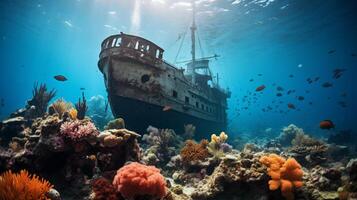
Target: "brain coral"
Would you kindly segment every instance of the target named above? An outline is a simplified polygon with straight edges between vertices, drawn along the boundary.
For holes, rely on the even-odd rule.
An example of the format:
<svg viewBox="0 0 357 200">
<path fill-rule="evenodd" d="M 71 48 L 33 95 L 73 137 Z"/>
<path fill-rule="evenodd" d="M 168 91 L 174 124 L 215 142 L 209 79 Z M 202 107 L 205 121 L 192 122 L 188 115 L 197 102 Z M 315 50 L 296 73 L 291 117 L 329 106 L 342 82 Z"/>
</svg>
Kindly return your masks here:
<svg viewBox="0 0 357 200">
<path fill-rule="evenodd" d="M 121 194 L 124 198 L 131 199 L 142 196 L 150 196 L 154 198 L 163 198 L 166 194 L 166 182 L 164 178 L 160 173 L 160 170 L 153 166 L 148 166 L 135 162 L 133 162 L 123 167 L 118 170 L 116 176 L 114 177 L 113 184 Z"/>
<path fill-rule="evenodd" d="M 301 187 L 303 185 L 302 180 L 303 172 L 300 165 L 294 158 L 290 158 L 286 160 L 283 158 L 275 154 L 271 154 L 268 156 L 263 156 L 259 161 L 268 167 L 268 173 L 272 180 L 269 181 L 269 190 L 277 190 L 280 186 L 282 195 L 287 199 L 290 200 L 294 199 L 293 189 Z"/>
</svg>

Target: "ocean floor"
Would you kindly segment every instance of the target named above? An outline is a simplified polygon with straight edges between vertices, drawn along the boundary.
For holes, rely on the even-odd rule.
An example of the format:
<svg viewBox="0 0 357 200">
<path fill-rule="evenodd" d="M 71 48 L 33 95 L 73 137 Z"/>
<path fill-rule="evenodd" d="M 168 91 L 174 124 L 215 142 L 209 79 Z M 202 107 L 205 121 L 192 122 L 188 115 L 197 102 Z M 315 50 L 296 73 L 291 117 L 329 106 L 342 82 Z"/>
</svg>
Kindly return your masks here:
<svg viewBox="0 0 357 200">
<path fill-rule="evenodd" d="M 196 200 L 216 199 L 221 200 L 257 199 L 313 199 L 317 200 L 338 199 L 357 199 L 357 172 L 356 139 L 349 133 L 339 133 L 325 140 L 314 138 L 295 125 L 291 124 L 282 129 L 279 137 L 258 141 L 246 141 L 224 132 L 213 134 L 208 138 L 195 142 L 195 125 L 185 125 L 185 133 L 177 133 L 169 129 L 160 129 L 150 126 L 145 133 L 138 133 L 125 129 L 125 120 L 120 118 L 112 120 L 104 126 L 104 122 L 109 117 L 102 115 L 88 115 L 88 105 L 84 97 L 74 105 L 63 100 L 59 99 L 48 105 L 53 96 L 44 84 L 34 89 L 34 97 L 27 104 L 0 123 L 0 136 L 1 140 L 0 155 L 0 199 L 6 200 L 21 199 L 65 199 L 72 200 L 86 199 L 109 200 L 122 199 L 149 200 L 153 199 Z"/>
</svg>

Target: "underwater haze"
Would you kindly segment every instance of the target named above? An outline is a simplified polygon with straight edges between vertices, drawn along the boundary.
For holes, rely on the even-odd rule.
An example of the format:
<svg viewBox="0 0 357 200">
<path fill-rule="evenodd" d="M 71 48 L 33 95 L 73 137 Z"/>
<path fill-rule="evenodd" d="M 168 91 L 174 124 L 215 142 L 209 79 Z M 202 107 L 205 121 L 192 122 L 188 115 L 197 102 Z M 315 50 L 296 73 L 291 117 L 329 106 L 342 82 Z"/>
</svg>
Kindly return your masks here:
<svg viewBox="0 0 357 200">
<path fill-rule="evenodd" d="M 0 0 L 0 200 L 286 200 L 357 200 L 357 0 Z"/>
</svg>

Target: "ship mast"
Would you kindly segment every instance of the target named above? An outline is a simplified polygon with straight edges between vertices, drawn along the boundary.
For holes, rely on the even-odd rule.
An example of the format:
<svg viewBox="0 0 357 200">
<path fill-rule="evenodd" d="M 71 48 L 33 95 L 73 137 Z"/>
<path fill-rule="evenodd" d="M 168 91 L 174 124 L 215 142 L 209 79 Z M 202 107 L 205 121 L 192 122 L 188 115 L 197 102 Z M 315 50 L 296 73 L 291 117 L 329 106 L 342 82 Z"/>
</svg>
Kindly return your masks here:
<svg viewBox="0 0 357 200">
<path fill-rule="evenodd" d="M 195 19 L 195 8 L 196 10 L 195 0 L 192 0 L 192 12 L 193 10 L 192 17 L 192 26 L 190 27 L 191 31 L 191 38 L 192 44 L 191 48 L 192 60 L 192 83 L 196 84 L 195 69 L 195 37 L 195 32 L 197 28 L 196 26 Z"/>
</svg>

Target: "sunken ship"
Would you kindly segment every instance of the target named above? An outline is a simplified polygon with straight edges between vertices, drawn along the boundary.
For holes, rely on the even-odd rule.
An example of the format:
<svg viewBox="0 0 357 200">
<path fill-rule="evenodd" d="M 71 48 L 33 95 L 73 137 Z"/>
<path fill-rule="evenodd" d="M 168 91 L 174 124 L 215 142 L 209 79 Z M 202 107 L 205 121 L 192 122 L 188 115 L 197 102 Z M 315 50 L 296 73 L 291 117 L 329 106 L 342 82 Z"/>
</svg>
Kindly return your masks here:
<svg viewBox="0 0 357 200">
<path fill-rule="evenodd" d="M 227 124 L 227 117 L 226 113 L 227 105 L 227 100 L 230 96 L 230 92 L 221 88 L 218 83 L 218 73 L 216 77 L 212 76 L 209 64 L 210 59 L 218 57 L 217 55 L 209 57 L 200 58 L 196 58 L 195 47 L 196 49 L 196 38 L 195 9 L 193 9 L 193 17 L 192 24 L 190 28 L 191 38 L 191 52 L 192 58 L 188 61 L 182 62 L 187 66 L 184 68 L 179 68 L 168 62 L 163 59 L 164 50 L 162 48 L 150 41 L 141 37 L 121 33 L 107 37 L 102 43 L 99 58 L 98 66 L 103 75 L 106 89 L 108 94 L 108 99 L 112 112 L 115 117 L 123 117 L 128 128 L 144 134 L 148 126 L 151 125 L 160 128 L 168 128 L 173 129 L 178 132 L 182 132 L 185 124 L 193 124 L 196 128 L 196 133 L 198 137 L 215 132 L 225 131 Z"/>
</svg>

